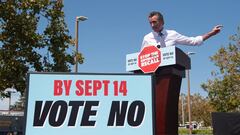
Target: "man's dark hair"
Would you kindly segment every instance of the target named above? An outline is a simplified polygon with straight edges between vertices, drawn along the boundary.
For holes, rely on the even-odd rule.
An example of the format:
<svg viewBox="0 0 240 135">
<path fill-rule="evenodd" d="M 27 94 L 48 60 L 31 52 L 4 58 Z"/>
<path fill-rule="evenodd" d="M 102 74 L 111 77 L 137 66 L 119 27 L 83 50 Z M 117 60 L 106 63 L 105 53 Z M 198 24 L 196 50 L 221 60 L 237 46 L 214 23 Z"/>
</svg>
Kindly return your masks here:
<svg viewBox="0 0 240 135">
<path fill-rule="evenodd" d="M 164 20 L 163 16 L 160 12 L 156 11 L 152 11 L 149 15 L 148 17 L 150 18 L 156 15 L 158 16 L 158 20 L 163 22 L 164 25 Z"/>
</svg>

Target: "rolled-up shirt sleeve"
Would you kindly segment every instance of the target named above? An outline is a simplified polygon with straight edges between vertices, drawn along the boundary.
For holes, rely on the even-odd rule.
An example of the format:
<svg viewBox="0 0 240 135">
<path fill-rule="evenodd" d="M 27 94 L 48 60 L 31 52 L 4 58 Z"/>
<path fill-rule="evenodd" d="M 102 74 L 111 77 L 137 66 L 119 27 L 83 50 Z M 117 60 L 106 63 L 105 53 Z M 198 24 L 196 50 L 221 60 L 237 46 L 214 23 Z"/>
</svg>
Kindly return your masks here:
<svg viewBox="0 0 240 135">
<path fill-rule="evenodd" d="M 203 37 L 202 36 L 190 37 L 185 36 L 180 34 L 176 32 L 175 35 L 176 33 L 175 38 L 176 38 L 175 41 L 176 44 L 190 45 L 193 46 L 201 45 L 203 42 Z"/>
</svg>

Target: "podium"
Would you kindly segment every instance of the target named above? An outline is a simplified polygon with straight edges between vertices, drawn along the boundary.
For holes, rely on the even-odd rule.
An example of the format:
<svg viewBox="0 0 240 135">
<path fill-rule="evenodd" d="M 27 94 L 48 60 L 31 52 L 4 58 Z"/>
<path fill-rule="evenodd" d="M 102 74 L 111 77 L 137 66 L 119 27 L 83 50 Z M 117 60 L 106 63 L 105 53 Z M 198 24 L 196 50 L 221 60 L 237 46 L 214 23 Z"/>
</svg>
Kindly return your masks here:
<svg viewBox="0 0 240 135">
<path fill-rule="evenodd" d="M 153 100 L 156 102 L 154 104 L 155 108 L 155 112 L 152 113 L 155 115 L 155 135 L 178 135 L 178 106 L 179 96 L 181 85 L 182 80 L 185 76 L 185 70 L 190 68 L 190 58 L 181 50 L 174 46 L 169 47 L 160 48 L 161 56 L 161 62 L 159 66 L 156 71 L 152 73 L 155 79 L 154 85 L 155 83 L 154 95 L 155 95 Z M 126 55 L 126 71 L 131 72 L 135 74 L 141 74 L 143 73 L 138 66 L 138 53 L 134 53 Z"/>
</svg>

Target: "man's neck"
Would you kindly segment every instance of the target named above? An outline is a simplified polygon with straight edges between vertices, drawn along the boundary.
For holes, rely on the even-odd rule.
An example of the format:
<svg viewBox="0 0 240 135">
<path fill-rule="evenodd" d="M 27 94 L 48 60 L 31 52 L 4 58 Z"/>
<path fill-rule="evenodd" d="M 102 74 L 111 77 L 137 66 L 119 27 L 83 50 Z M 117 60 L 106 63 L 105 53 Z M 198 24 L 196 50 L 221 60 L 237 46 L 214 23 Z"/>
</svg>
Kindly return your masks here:
<svg viewBox="0 0 240 135">
<path fill-rule="evenodd" d="M 152 30 L 157 33 L 161 33 L 162 32 L 164 28 L 162 27 L 160 30 L 156 31 Z"/>
<path fill-rule="evenodd" d="M 163 31 L 164 28 L 162 27 L 159 31 L 159 33 Z"/>
</svg>

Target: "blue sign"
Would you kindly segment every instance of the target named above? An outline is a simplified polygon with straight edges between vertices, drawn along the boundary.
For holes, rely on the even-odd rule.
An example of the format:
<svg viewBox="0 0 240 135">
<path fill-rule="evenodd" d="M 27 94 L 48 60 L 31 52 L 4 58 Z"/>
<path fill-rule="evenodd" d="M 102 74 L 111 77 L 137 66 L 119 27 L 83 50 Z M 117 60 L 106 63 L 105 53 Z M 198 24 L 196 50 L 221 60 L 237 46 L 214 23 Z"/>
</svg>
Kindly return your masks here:
<svg viewBox="0 0 240 135">
<path fill-rule="evenodd" d="M 153 118 L 153 94 L 152 75 L 115 74 L 80 74 L 48 73 L 28 73 L 28 83 L 27 106 L 25 114 L 26 116 L 26 122 L 25 135 L 65 135 L 69 134 L 96 135 L 102 134 L 107 135 L 129 135 L 133 134 L 142 135 L 154 135 L 153 125 L 154 127 Z"/>
</svg>

